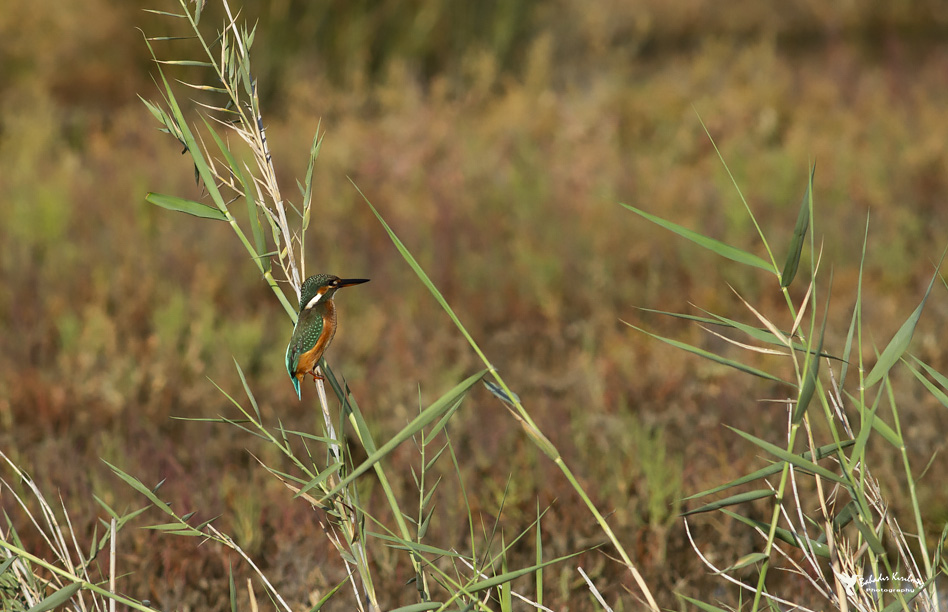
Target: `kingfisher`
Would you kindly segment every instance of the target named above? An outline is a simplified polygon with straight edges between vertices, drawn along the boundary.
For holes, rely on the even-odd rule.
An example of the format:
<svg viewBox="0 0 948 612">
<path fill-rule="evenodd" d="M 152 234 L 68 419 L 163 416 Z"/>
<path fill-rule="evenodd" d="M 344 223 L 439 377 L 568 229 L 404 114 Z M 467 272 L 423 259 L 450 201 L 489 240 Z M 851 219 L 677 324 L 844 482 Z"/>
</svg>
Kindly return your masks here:
<svg viewBox="0 0 948 612">
<path fill-rule="evenodd" d="M 368 282 L 369 279 L 344 279 L 328 274 L 319 274 L 307 278 L 301 287 L 298 318 L 286 352 L 286 367 L 297 395 L 301 399 L 300 381 L 307 375 L 312 375 L 314 381 L 323 378 L 314 372 L 321 357 L 331 342 L 336 330 L 336 313 L 333 297 L 338 289 Z"/>
</svg>

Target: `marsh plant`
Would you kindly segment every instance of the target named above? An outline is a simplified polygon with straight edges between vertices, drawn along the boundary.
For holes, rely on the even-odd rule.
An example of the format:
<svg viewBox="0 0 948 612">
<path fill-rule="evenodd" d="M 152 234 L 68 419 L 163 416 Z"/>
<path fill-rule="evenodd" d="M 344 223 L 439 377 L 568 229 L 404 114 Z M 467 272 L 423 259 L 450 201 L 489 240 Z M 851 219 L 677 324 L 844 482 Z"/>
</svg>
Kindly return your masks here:
<svg viewBox="0 0 948 612">
<path fill-rule="evenodd" d="M 815 610 L 939 610 L 937 578 L 947 567 L 941 552 L 948 526 L 943 526 L 933 549 L 928 541 L 933 529 L 922 516 L 917 493 L 925 472 L 911 466 L 890 373 L 901 364 L 943 405 L 948 407 L 948 378 L 907 351 L 935 283 L 946 285 L 939 273 L 944 255 L 937 265 L 919 304 L 868 368 L 865 357 L 872 354 L 863 325 L 862 265 L 855 300 L 848 296 L 849 325 L 840 346 L 829 347 L 827 324 L 834 301 L 832 272 L 825 274 L 821 266 L 822 246 L 815 240 L 812 169 L 785 257 L 780 261 L 735 182 L 735 188 L 767 254 L 765 259 L 629 206 L 630 210 L 734 263 L 767 271 L 771 286 L 781 293 L 787 310 L 783 315 L 767 315 L 743 299 L 737 289 L 729 288 L 748 315 L 743 322 L 700 309 L 696 314 L 651 311 L 691 322 L 749 357 L 734 359 L 726 349 L 717 354 L 664 336 L 650 335 L 703 358 L 765 380 L 781 395 L 768 401 L 784 408 L 786 431 L 769 441 L 733 427 L 734 435 L 769 459 L 769 466 L 685 499 L 706 502 L 684 513 L 686 529 L 695 515 L 714 511 L 743 524 L 759 537 L 760 548 L 734 558 L 723 568 L 709 560 L 709 544 L 688 539 L 707 568 L 738 589 L 738 599 L 750 599 L 752 610 L 773 606 Z M 767 576 L 774 570 L 790 573 L 806 585 L 804 597 L 796 599 L 768 587 Z M 871 466 L 895 460 L 902 470 L 901 488 L 885 493 Z M 908 496 L 912 513 L 905 528 L 889 509 L 887 499 L 893 495 Z M 757 519 L 746 507 L 763 499 L 769 518 Z M 777 365 L 765 370 L 755 367 L 753 356 L 777 357 Z M 710 602 L 682 595 L 682 599 L 705 610 L 722 610 Z M 865 262 L 870 225 L 867 218 L 861 261 Z M 870 441 L 883 449 L 870 449 Z"/>
<path fill-rule="evenodd" d="M 515 597 L 535 607 L 543 607 L 543 567 L 566 559 L 544 559 L 540 523 L 544 510 L 538 508 L 533 530 L 536 564 L 521 568 L 508 568 L 506 552 L 529 533 L 523 532 L 509 538 L 491 527 L 480 534 L 476 518 L 467 505 L 468 540 L 465 550 L 426 542 L 425 535 L 436 506 L 430 502 L 442 476 L 429 476 L 438 461 L 449 461 L 457 478 L 462 476 L 447 425 L 469 390 L 482 379 L 511 415 L 511 425 L 521 427 L 529 440 L 560 469 L 605 535 L 651 609 L 659 609 L 630 556 L 559 453 L 475 341 L 411 253 L 366 198 L 365 203 L 377 217 L 400 254 L 457 327 L 484 365 L 428 406 L 420 406 L 416 418 L 385 442 L 376 441 L 354 396 L 323 359 L 319 362 L 323 378 L 315 382 L 324 426 L 319 432 L 288 431 L 280 422 L 266 423 L 239 364 L 243 401 L 220 389 L 237 410 L 237 418 L 212 419 L 254 435 L 282 453 L 288 465 L 264 465 L 295 497 L 309 503 L 344 567 L 354 604 L 361 609 L 380 610 L 376 578 L 370 558 L 373 544 L 401 550 L 412 571 L 419 601 L 433 609 L 443 606 L 489 607 L 491 599 L 507 610 Z M 170 58 L 156 45 L 172 43 L 175 37 L 145 38 L 158 66 L 161 102 L 143 101 L 151 113 L 189 154 L 208 203 L 152 192 L 145 198 L 157 206 L 228 224 L 248 253 L 250 259 L 294 323 L 301 281 L 306 277 L 305 233 L 317 212 L 312 197 L 313 172 L 322 140 L 319 133 L 314 137 L 304 178 L 297 182 L 298 193 L 289 199 L 278 184 L 250 59 L 256 31 L 235 17 L 227 2 L 222 3 L 228 18 L 221 30 L 207 37 L 200 24 L 202 6 L 181 3 L 181 13 L 161 13 L 186 23 L 205 55 L 201 60 Z M 158 499 L 143 483 L 115 467 L 116 472 L 174 520 L 154 527 L 182 535 L 209 537 L 237 551 L 251 564 L 251 558 L 230 538 L 209 524 L 193 526 Z M 397 447 L 413 439 L 421 459 L 412 476 L 419 492 L 410 503 L 397 497 L 383 459 Z M 202 94 L 197 119 L 191 122 L 165 69 L 174 66 L 201 67 L 203 80 L 178 85 Z M 390 521 L 386 521 L 381 510 L 365 506 L 355 483 L 365 472 L 371 472 L 381 485 Z M 341 432 L 350 431 L 368 456 L 359 463 L 353 460 Z M 535 584 L 530 598 L 511 589 L 513 579 L 533 575 Z M 286 610 L 290 606 L 261 571 L 258 575 L 269 596 Z M 251 161 L 231 147 L 232 140 L 243 144 Z M 318 606 L 335 596 L 342 584 L 315 602 Z M 331 408 L 327 384 L 337 405 Z"/>
</svg>

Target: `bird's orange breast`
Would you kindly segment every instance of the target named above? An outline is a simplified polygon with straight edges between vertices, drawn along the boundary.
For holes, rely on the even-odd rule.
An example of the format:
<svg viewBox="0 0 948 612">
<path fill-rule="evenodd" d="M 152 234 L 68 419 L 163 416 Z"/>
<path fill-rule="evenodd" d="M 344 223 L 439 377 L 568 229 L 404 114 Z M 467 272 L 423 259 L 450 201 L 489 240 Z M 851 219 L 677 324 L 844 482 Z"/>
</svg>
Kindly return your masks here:
<svg viewBox="0 0 948 612">
<path fill-rule="evenodd" d="M 330 302 L 330 307 L 327 313 L 323 315 L 323 327 L 322 332 L 313 348 L 308 351 L 301 354 L 296 369 L 295 374 L 296 378 L 301 380 L 306 375 L 314 371 L 319 360 L 333 338 L 335 331 L 335 316 Z"/>
</svg>

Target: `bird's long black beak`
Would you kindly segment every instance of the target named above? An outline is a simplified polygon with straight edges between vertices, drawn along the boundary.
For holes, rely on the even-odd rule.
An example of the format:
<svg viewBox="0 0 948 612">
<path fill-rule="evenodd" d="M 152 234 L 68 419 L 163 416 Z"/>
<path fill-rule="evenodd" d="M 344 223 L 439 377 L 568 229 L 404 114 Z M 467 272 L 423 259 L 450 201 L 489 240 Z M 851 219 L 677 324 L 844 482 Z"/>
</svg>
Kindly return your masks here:
<svg viewBox="0 0 948 612">
<path fill-rule="evenodd" d="M 371 279 L 340 279 L 338 286 L 339 288 L 351 286 L 360 284 L 368 282 Z"/>
</svg>

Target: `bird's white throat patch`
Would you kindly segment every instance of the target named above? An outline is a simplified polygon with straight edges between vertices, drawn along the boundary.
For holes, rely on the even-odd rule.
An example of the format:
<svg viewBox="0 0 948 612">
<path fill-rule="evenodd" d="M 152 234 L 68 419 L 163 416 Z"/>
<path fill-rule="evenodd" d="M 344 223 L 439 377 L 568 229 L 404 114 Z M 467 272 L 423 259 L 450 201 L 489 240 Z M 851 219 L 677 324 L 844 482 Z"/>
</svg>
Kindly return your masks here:
<svg viewBox="0 0 948 612">
<path fill-rule="evenodd" d="M 326 292 L 326 288 L 322 288 L 318 290 L 318 292 L 306 305 L 303 310 L 309 309 L 316 305 L 325 294 Z"/>
</svg>

